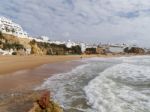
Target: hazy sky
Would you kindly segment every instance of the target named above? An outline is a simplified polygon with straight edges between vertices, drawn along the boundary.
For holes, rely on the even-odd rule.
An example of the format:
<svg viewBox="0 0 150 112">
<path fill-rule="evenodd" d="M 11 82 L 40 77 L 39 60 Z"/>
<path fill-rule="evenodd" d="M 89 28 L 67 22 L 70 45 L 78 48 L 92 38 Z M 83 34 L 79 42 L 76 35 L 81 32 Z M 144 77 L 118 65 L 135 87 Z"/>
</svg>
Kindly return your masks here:
<svg viewBox="0 0 150 112">
<path fill-rule="evenodd" d="M 52 39 L 57 40 L 67 40 L 67 39 L 84 41 L 89 42 L 111 42 L 118 43 L 116 42 L 135 43 L 145 46 L 150 46 L 150 0 L 0 0 L 0 15 L 8 17 L 23 26 L 23 27 L 29 34 L 34 35 L 44 35 L 48 36 Z"/>
</svg>

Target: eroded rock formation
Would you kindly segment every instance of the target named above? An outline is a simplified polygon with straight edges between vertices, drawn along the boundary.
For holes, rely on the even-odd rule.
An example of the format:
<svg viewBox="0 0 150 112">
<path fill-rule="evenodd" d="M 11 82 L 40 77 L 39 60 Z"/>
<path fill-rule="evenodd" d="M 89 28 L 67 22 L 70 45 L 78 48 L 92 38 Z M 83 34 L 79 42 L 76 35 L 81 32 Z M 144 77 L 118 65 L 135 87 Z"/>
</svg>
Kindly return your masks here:
<svg viewBox="0 0 150 112">
<path fill-rule="evenodd" d="M 145 50 L 141 48 L 137 47 L 133 47 L 129 48 L 128 47 L 124 49 L 124 52 L 127 53 L 142 54 L 146 53 L 145 52 Z"/>
<path fill-rule="evenodd" d="M 63 109 L 57 104 L 50 99 L 50 92 L 48 91 L 43 92 L 42 94 L 34 104 L 33 108 L 28 112 L 63 112 Z"/>
</svg>

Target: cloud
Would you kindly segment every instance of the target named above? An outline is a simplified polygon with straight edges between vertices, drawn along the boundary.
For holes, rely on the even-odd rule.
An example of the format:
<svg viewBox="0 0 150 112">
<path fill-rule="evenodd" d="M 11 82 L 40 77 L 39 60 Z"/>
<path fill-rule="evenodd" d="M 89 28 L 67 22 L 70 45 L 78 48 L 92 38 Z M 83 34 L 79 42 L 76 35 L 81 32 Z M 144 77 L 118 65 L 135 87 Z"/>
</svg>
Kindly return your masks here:
<svg viewBox="0 0 150 112">
<path fill-rule="evenodd" d="M 63 40 L 67 39 L 76 40 L 91 42 L 133 42 L 133 41 L 143 46 L 149 46 L 148 40 L 150 41 L 149 35 L 150 25 L 150 4 L 149 0 L 91 0 L 36 0 L 4 0 L 0 2 L 0 15 L 8 17 L 12 19 L 16 22 L 22 25 L 24 29 L 28 31 L 32 35 L 45 35 L 50 37 L 55 40 L 60 39 L 58 40 Z"/>
</svg>

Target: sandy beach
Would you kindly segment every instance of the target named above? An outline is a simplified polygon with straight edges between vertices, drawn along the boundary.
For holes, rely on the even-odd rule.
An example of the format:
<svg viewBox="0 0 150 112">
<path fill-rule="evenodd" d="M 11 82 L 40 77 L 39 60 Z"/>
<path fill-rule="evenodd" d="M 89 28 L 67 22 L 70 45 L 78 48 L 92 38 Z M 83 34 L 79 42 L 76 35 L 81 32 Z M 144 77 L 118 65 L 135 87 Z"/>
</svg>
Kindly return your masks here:
<svg viewBox="0 0 150 112">
<path fill-rule="evenodd" d="M 13 91 L 21 91 L 27 89 L 31 89 L 35 86 L 42 83 L 44 80 L 52 75 L 57 73 L 61 73 L 66 72 L 72 69 L 77 66 L 83 64 L 77 60 L 81 60 L 81 55 L 69 55 L 67 56 L 0 56 L 0 93 L 3 93 Z M 96 57 L 96 55 L 82 55 L 82 59 L 87 58 Z M 104 56 L 100 55 L 99 57 L 113 57 L 111 56 Z"/>
<path fill-rule="evenodd" d="M 76 56 L 0 56 L 0 111 L 6 112 L 5 111 L 9 108 L 11 108 L 11 112 L 13 111 L 12 108 L 12 107 L 16 107 L 17 108 L 18 106 L 18 103 L 15 103 L 15 100 L 19 99 L 18 100 L 20 105 L 20 103 L 23 103 L 24 105 L 24 101 L 21 101 L 22 97 L 19 97 L 18 99 L 18 95 L 17 96 L 17 98 L 13 96 L 13 97 L 10 95 L 14 94 L 23 94 L 26 97 L 34 92 L 32 92 L 33 88 L 34 88 L 43 83 L 45 79 L 46 79 L 52 75 L 55 74 L 66 72 L 83 63 L 79 62 L 80 61 L 72 61 L 75 60 L 80 60 L 81 56 L 78 55 L 74 55 Z M 94 57 L 92 55 L 90 56 L 82 56 L 84 58 Z M 28 101 L 27 102 L 33 98 L 24 98 Z M 14 112 L 18 111 L 21 109 L 15 109 Z M 32 105 L 32 103 L 30 103 L 29 107 L 33 106 Z M 23 108 L 25 106 L 21 105 L 23 106 L 19 106 L 19 107 Z M 12 99 L 13 98 L 14 101 L 13 102 Z"/>
<path fill-rule="evenodd" d="M 0 56 L 0 75 L 1 75 L 14 72 L 19 70 L 26 69 L 30 69 L 34 68 L 43 64 L 47 64 L 52 63 L 61 62 L 75 60 L 79 60 L 81 56 L 79 55 L 72 55 L 70 56 Z M 86 58 L 93 57 L 93 55 L 84 55 L 81 57 Z"/>
<path fill-rule="evenodd" d="M 79 55 L 70 56 L 0 56 L 0 92 L 3 93 L 11 91 L 19 90 L 21 91 L 27 89 L 32 88 L 38 84 L 42 83 L 43 80 L 53 74 L 65 72 L 82 63 L 77 62 L 72 62 L 70 61 L 76 60 L 80 60 L 81 56 Z M 94 56 L 90 55 L 92 56 L 85 56 L 87 55 L 81 57 L 85 58 L 89 58 Z"/>
<path fill-rule="evenodd" d="M 78 66 L 84 63 L 81 62 L 77 60 L 81 60 L 81 55 L 73 55 L 69 56 L 0 56 L 0 111 L 7 112 L 18 112 L 27 106 L 26 110 L 30 108 L 28 107 L 32 107 L 32 103 L 30 96 L 29 98 L 27 97 L 31 95 L 35 92 L 32 92 L 33 89 L 41 85 L 45 80 L 46 79 L 53 75 L 60 73 L 64 73 L 73 69 L 77 66 Z M 96 57 L 96 55 L 82 55 L 82 59 L 87 58 Z M 23 95 L 25 99 L 22 102 L 22 97 Z M 6 111 L 9 107 L 11 111 Z M 18 104 L 13 102 L 17 100 Z M 30 104 L 25 102 L 29 102 L 30 100 Z M 98 56 L 101 57 L 105 57 L 103 56 Z M 21 94 L 21 95 L 18 96 L 18 94 Z M 13 95 L 17 94 L 16 96 Z M 13 110 L 11 109 L 16 108 Z"/>
</svg>

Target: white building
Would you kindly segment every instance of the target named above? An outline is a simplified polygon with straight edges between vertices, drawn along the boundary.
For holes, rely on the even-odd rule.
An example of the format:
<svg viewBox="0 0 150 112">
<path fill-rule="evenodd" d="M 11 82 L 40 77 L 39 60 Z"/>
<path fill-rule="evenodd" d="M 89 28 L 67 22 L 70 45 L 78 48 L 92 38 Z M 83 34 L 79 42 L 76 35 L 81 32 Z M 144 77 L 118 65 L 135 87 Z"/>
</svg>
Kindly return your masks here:
<svg viewBox="0 0 150 112">
<path fill-rule="evenodd" d="M 86 48 L 97 48 L 97 45 L 94 45 L 88 44 L 87 43 Z"/>
<path fill-rule="evenodd" d="M 76 43 L 71 41 L 72 40 L 68 40 L 66 43 L 66 45 L 69 49 L 70 48 L 73 46 L 80 45 Z"/>
<path fill-rule="evenodd" d="M 14 35 L 18 37 L 28 37 L 27 32 L 24 31 L 22 27 L 18 24 L 15 23 L 11 20 L 4 17 L 0 17 L 0 31 L 3 33 L 10 34 Z"/>
<path fill-rule="evenodd" d="M 41 39 L 45 41 L 46 42 L 50 41 L 49 40 L 49 37 L 45 36 L 41 36 Z"/>
<path fill-rule="evenodd" d="M 84 53 L 86 50 L 86 44 L 84 43 L 80 43 L 80 45 L 82 53 Z"/>
</svg>

